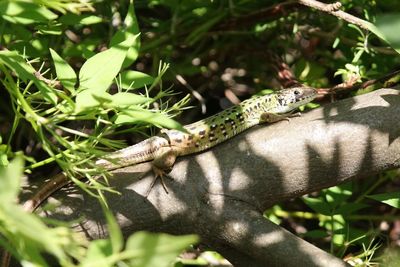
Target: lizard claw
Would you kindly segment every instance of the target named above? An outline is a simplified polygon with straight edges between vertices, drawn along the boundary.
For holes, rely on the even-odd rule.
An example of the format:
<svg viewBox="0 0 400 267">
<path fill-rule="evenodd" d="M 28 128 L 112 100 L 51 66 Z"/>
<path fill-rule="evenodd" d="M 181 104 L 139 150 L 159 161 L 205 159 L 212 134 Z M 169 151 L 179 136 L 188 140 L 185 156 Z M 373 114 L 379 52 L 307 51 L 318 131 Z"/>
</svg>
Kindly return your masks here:
<svg viewBox="0 0 400 267">
<path fill-rule="evenodd" d="M 152 182 L 145 196 L 147 198 L 149 195 L 157 180 L 160 180 L 160 182 L 164 190 L 168 195 L 169 193 L 169 192 L 166 185 L 164 181 L 164 177 L 167 177 L 167 173 L 168 173 L 173 169 L 165 170 L 160 168 L 154 165 L 152 167 L 155 177 Z"/>
</svg>

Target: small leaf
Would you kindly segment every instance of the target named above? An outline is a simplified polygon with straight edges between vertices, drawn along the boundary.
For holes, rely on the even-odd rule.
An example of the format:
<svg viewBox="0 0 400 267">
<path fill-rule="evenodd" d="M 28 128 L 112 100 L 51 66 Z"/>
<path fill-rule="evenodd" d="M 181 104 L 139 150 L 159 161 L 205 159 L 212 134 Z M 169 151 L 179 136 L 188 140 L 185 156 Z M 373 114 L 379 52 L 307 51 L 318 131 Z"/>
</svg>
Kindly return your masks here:
<svg viewBox="0 0 400 267">
<path fill-rule="evenodd" d="M 109 232 L 111 249 L 111 253 L 119 253 L 123 246 L 123 237 L 121 231 L 115 218 L 111 211 L 105 206 L 105 203 L 101 202 L 100 202 L 107 221 L 107 227 Z"/>
<path fill-rule="evenodd" d="M 35 28 L 38 32 L 39 33 L 45 35 L 61 35 L 62 33 L 61 24 L 42 24 L 35 27 Z"/>
<path fill-rule="evenodd" d="M 155 125 L 159 127 L 163 127 L 171 129 L 176 129 L 182 131 L 186 131 L 181 124 L 163 114 L 159 113 L 152 112 L 145 110 L 125 110 L 118 114 L 115 123 L 118 124 L 130 123 L 141 122 L 146 122 Z"/>
<path fill-rule="evenodd" d="M 14 203 L 20 190 L 20 184 L 23 173 L 23 169 L 24 163 L 22 156 L 19 155 L 11 161 L 9 165 L 2 168 L 0 168 L 0 202 L 4 204 L 9 203 Z"/>
<path fill-rule="evenodd" d="M 127 52 L 127 56 L 123 64 L 123 67 L 126 67 L 132 64 L 137 58 L 139 54 L 140 44 L 140 38 L 138 37 L 140 33 L 138 24 L 134 8 L 133 1 L 131 0 L 129 5 L 128 12 L 124 20 L 124 29 L 119 30 L 112 38 L 110 42 L 110 47 L 122 41 L 130 38 L 134 36 L 138 36 L 137 37 L 134 42 Z"/>
<path fill-rule="evenodd" d="M 100 106 L 103 106 L 107 104 L 112 102 L 111 96 L 109 93 L 105 92 L 93 92 L 93 90 L 84 90 L 78 94 L 75 100 L 76 104 L 75 108 L 75 112 L 77 113 Z"/>
<path fill-rule="evenodd" d="M 127 89 L 135 89 L 144 87 L 146 85 L 151 85 L 154 81 L 155 79 L 151 76 L 147 74 L 141 72 L 129 70 L 121 73 L 121 87 Z"/>
<path fill-rule="evenodd" d="M 331 209 L 330 205 L 326 202 L 322 200 L 319 198 L 304 197 L 302 198 L 306 205 L 315 211 L 315 212 L 320 213 L 324 215 L 331 215 L 332 212 Z"/>
<path fill-rule="evenodd" d="M 352 195 L 351 187 L 351 183 L 346 183 L 346 184 L 338 186 L 334 186 L 324 190 L 323 189 L 323 193 L 327 202 L 328 202 L 331 208 L 331 210 L 336 207 L 337 207 L 346 200 Z"/>
<path fill-rule="evenodd" d="M 391 193 L 387 193 L 371 195 L 367 196 L 367 197 L 381 202 L 391 206 L 399 209 L 400 207 L 400 192 L 389 192 Z"/>
<path fill-rule="evenodd" d="M 152 99 L 139 95 L 131 93 L 124 92 L 120 92 L 113 95 L 106 92 L 93 92 L 93 90 L 86 90 L 79 93 L 76 98 L 76 104 L 75 111 L 78 113 L 83 111 L 89 109 L 101 106 L 101 107 L 108 108 L 120 109 L 124 107 L 129 107 L 152 101 Z"/>
<path fill-rule="evenodd" d="M 98 92 L 104 92 L 110 85 L 120 70 L 123 62 L 126 56 L 128 50 L 133 44 L 138 36 L 131 36 L 127 39 L 121 43 L 116 44 L 107 50 L 99 53 L 88 59 L 83 65 L 79 73 L 80 89 L 86 90 L 87 89 L 92 90 Z"/>
<path fill-rule="evenodd" d="M 151 267 L 155 266 L 160 267 L 169 267 L 171 263 L 182 251 L 190 245 L 198 241 L 198 238 L 194 235 L 178 236 L 174 236 L 166 234 L 156 234 L 144 232 L 138 232 L 129 237 L 126 246 L 126 250 L 133 252 L 138 257 L 134 257 L 131 261 L 131 264 L 135 266 L 146 267 Z"/>
<path fill-rule="evenodd" d="M 84 25 L 90 25 L 100 23 L 104 20 L 102 18 L 97 16 L 86 14 L 81 14 L 79 15 L 71 13 L 68 13 L 60 17 L 58 21 L 64 25 L 75 25 L 79 24 Z"/>
<path fill-rule="evenodd" d="M 100 239 L 99 240 L 95 240 L 91 241 L 89 246 L 87 252 L 86 256 L 80 264 L 79 266 L 84 267 L 89 267 L 93 266 L 100 267 L 109 267 L 110 263 L 105 259 L 112 254 L 112 248 L 110 240 Z"/>
<path fill-rule="evenodd" d="M 58 80 L 62 83 L 65 88 L 69 90 L 71 94 L 75 94 L 75 90 L 74 85 L 75 87 L 77 77 L 72 67 L 63 59 L 52 49 L 50 47 L 50 52 L 55 66 Z"/>
<path fill-rule="evenodd" d="M 131 93 L 124 92 L 120 92 L 111 96 L 112 103 L 108 105 L 112 105 L 112 107 L 129 106 L 136 105 L 152 101 L 152 99 L 139 95 Z"/>
</svg>

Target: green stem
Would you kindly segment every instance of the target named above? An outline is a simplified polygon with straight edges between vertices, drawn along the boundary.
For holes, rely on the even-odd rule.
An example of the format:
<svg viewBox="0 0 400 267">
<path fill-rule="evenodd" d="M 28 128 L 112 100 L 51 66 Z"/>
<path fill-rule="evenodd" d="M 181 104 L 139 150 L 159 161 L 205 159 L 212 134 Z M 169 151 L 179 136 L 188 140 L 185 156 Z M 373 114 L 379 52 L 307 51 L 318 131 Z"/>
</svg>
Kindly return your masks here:
<svg viewBox="0 0 400 267">
<path fill-rule="evenodd" d="M 371 186 L 361 195 L 355 200 L 355 203 L 359 203 L 360 202 L 368 195 L 372 192 L 381 184 L 387 180 L 387 176 L 383 175 L 379 175 L 379 177 L 377 181 Z"/>
<path fill-rule="evenodd" d="M 37 129 L 38 124 L 41 125 L 48 123 L 47 119 L 36 114 L 36 113 L 27 102 L 23 95 L 21 93 L 18 86 L 15 84 L 13 79 L 8 71 L 5 67 L 4 65 L 0 65 L 0 69 L 2 70 L 5 75 L 8 82 L 4 81 L 3 79 L 3 83 L 8 91 L 14 95 L 15 95 L 17 99 L 20 103 L 20 105 L 27 115 L 26 118 L 32 125 L 35 130 Z"/>
</svg>

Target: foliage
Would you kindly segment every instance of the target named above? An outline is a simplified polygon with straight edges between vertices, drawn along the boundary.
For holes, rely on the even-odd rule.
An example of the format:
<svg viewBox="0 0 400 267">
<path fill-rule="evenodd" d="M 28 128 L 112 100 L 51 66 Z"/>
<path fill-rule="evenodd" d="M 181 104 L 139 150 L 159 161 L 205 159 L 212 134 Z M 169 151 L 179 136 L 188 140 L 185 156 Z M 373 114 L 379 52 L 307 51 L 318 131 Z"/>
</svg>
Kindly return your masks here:
<svg viewBox="0 0 400 267">
<path fill-rule="evenodd" d="M 0 209 L 0 231 L 2 235 L 0 239 L 0 244 L 10 250 L 21 262 L 25 266 L 49 266 L 40 251 L 45 251 L 54 256 L 62 266 L 74 266 L 74 259 L 81 263 L 77 266 L 112 266 L 123 263 L 140 266 L 169 266 L 179 252 L 197 240 L 195 236 L 186 236 L 176 237 L 165 234 L 152 234 L 144 232 L 138 232 L 129 237 L 125 245 L 124 245 L 121 233 L 111 212 L 104 207 L 104 211 L 107 218 L 110 235 L 109 239 L 96 240 L 89 243 L 83 235 L 73 232 L 68 226 L 56 225 L 49 229 L 37 216 L 25 212 L 22 207 L 14 203 L 20 190 L 20 184 L 23 168 L 23 160 L 20 154 L 0 173 L 0 193 L 1 198 Z"/>
<path fill-rule="evenodd" d="M 400 21 L 398 1 L 342 0 L 341 10 L 370 22 L 366 29 L 317 10 L 302 8 L 292 1 L 253 1 L 245 0 L 191 1 L 137 0 L 134 5 L 126 1 L 2 0 L 0 4 L 0 76 L 2 87 L 0 101 L 0 166 L 4 166 L 0 182 L 0 215 L 1 245 L 6 247 L 24 264 L 43 265 L 42 251 L 52 254 L 63 266 L 72 266 L 76 261 L 83 266 L 91 265 L 98 257 L 105 266 L 150 257 L 145 247 L 159 244 L 152 254 L 159 255 L 153 263 L 165 257 L 170 261 L 180 250 L 195 240 L 192 236 L 177 238 L 139 233 L 128 239 L 124 246 L 112 215 L 107 209 L 100 190 L 112 190 L 91 178 L 95 175 L 107 175 L 95 167 L 93 161 L 107 152 L 124 146 L 117 138 L 134 144 L 139 138 L 134 133 L 146 135 L 154 133 L 154 127 L 181 129 L 181 125 L 172 119 L 191 101 L 194 106 L 202 106 L 202 116 L 196 110 L 180 119 L 184 123 L 193 121 L 268 88 L 279 88 L 283 82 L 275 78 L 279 59 L 284 59 L 288 67 L 279 74 L 292 71 L 300 82 L 317 87 L 333 87 L 339 84 L 356 84 L 383 76 L 400 65 L 399 25 Z M 397 221 L 399 204 L 398 172 L 392 171 L 358 182 L 337 186 L 273 208 L 265 213 L 279 224 L 293 220 L 307 230 L 301 234 L 340 257 L 352 255 L 367 265 L 376 259 L 386 262 L 375 255 L 390 231 L 397 231 L 393 225 L 383 230 L 382 225 Z M 110 239 L 90 242 L 71 232 L 65 225 L 57 224 L 49 230 L 35 215 L 26 214 L 14 202 L 18 195 L 22 173 L 43 174 L 43 166 L 54 167 L 55 163 L 72 178 L 84 176 L 92 181 L 88 191 L 101 200 L 110 230 Z M 382 83 L 355 90 L 344 90 L 335 97 L 343 98 L 375 89 Z M 35 235 L 24 225 L 18 222 L 29 222 L 35 229 Z M 191 98 L 173 92 L 191 92 Z M 393 247 L 398 240 L 389 240 Z M 28 163 L 23 168 L 22 157 Z M 163 247 L 168 242 L 176 246 Z M 14 151 L 25 151 L 22 156 Z"/>
</svg>

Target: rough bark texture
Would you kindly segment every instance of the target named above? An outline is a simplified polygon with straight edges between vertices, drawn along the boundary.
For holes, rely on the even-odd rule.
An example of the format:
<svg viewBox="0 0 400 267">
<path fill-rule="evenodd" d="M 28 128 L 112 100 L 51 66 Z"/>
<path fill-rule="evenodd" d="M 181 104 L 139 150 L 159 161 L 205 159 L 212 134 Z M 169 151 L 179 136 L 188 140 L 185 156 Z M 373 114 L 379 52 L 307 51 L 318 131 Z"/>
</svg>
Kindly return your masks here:
<svg viewBox="0 0 400 267">
<path fill-rule="evenodd" d="M 122 194 L 106 194 L 111 208 L 114 212 L 126 236 L 138 230 L 160 231 L 175 234 L 195 233 L 201 236 L 203 243 L 219 251 L 236 266 L 345 266 L 345 263 L 263 218 L 262 211 L 276 203 L 346 181 L 367 176 L 400 166 L 400 96 L 397 90 L 384 89 L 324 106 L 306 113 L 300 118 L 294 118 L 290 122 L 284 121 L 268 126 L 258 126 L 204 153 L 179 158 L 170 175 L 171 179 L 165 179 L 170 194 L 167 194 L 158 182 L 147 197 L 143 197 L 153 179 L 149 162 L 114 171 L 110 184 Z M 101 238 L 107 234 L 104 217 L 96 200 L 75 188 L 61 191 L 53 196 L 57 199 L 62 199 L 62 206 L 51 217 L 70 221 L 79 218 L 85 218 L 76 228 L 92 238 Z"/>
</svg>

